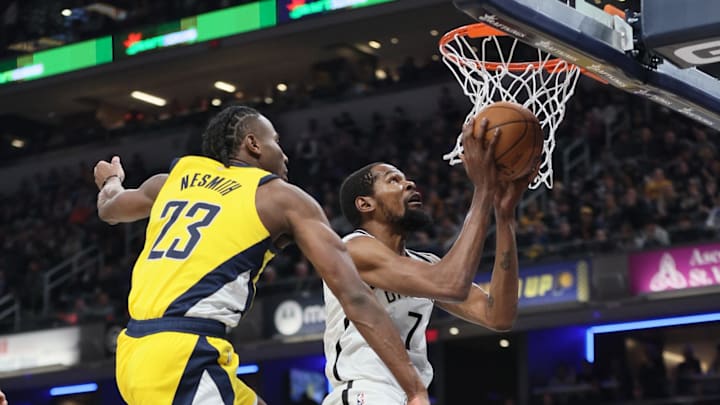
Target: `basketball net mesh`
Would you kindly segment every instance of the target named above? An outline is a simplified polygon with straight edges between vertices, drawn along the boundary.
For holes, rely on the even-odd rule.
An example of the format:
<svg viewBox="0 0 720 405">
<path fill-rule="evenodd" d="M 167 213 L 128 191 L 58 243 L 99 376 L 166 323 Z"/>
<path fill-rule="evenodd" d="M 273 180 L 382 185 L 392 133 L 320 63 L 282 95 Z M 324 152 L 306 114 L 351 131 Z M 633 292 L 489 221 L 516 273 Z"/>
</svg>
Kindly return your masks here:
<svg viewBox="0 0 720 405">
<path fill-rule="evenodd" d="M 537 176 L 528 187 L 535 190 L 540 184 L 544 184 L 552 189 L 553 183 L 552 154 L 555 148 L 555 133 L 565 114 L 566 103 L 572 95 L 581 72 L 578 67 L 537 49 L 537 62 L 512 63 L 518 40 L 507 37 L 513 45 L 503 47 L 497 37 L 492 35 L 481 38 L 480 48 L 474 48 L 464 34 L 456 34 L 449 40 L 440 45 L 444 63 L 448 66 L 470 100 L 473 107 L 464 120 L 466 124 L 486 106 L 497 101 L 513 102 L 524 106 L 535 114 L 542 126 L 545 136 L 540 168 Z M 442 157 L 452 165 L 461 163 L 459 156 L 463 153 L 462 132 L 458 137 L 453 150 Z M 493 59 L 499 56 L 499 62 L 485 62 L 488 54 L 493 55 Z"/>
</svg>

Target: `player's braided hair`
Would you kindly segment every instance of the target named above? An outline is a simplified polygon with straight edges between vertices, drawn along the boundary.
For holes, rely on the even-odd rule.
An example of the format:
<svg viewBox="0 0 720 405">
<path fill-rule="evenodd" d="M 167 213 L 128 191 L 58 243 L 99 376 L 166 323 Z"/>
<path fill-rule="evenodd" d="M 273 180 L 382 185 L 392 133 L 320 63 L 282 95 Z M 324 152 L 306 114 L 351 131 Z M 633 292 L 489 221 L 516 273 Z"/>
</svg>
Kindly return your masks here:
<svg viewBox="0 0 720 405">
<path fill-rule="evenodd" d="M 362 196 L 370 196 L 374 195 L 373 188 L 375 178 L 372 176 L 371 168 L 381 163 L 376 162 L 367 165 L 356 171 L 347 177 L 343 182 L 340 189 L 340 203 L 343 214 L 353 227 L 358 227 L 361 222 L 361 216 L 355 205 L 356 198 Z"/>
<path fill-rule="evenodd" d="M 252 121 L 251 118 L 256 118 L 260 116 L 259 112 L 253 108 L 242 106 L 232 106 L 224 109 L 213 118 L 208 125 L 202 136 L 202 151 L 203 155 L 222 162 L 226 167 L 230 165 L 230 158 L 244 137 L 249 131 L 249 126 Z"/>
</svg>

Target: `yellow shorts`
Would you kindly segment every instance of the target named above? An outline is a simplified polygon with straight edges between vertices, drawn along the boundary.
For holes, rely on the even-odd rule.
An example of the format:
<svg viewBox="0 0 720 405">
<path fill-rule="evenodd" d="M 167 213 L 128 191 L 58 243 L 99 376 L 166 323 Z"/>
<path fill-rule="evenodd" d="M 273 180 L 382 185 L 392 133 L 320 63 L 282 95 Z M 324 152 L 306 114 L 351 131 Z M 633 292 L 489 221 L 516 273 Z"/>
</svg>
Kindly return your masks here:
<svg viewBox="0 0 720 405">
<path fill-rule="evenodd" d="M 199 329 L 196 320 L 189 318 L 159 319 L 145 321 L 131 321 L 118 337 L 116 369 L 117 384 L 124 399 L 129 405 L 174 405 L 178 404 L 197 405 L 215 404 L 232 405 L 257 405 L 257 395 L 236 376 L 239 360 L 231 344 L 219 334 L 205 333 L 208 328 L 202 328 L 203 321 L 207 324 L 209 320 L 201 320 Z"/>
</svg>

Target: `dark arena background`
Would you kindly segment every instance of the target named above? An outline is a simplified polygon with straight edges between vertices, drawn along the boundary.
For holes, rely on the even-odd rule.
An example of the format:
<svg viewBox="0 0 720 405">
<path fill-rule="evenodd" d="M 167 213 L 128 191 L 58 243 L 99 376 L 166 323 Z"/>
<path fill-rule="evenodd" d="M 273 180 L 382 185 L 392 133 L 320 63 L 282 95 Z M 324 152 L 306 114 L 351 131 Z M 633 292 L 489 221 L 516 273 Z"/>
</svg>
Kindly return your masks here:
<svg viewBox="0 0 720 405">
<path fill-rule="evenodd" d="M 499 25 L 535 33 L 531 19 L 551 15 L 535 46 L 561 48 L 565 58 L 586 51 L 597 59 L 584 63 L 591 74 L 581 76 L 554 136 L 552 186 L 527 191 L 518 211 L 516 228 L 520 262 L 519 314 L 511 332 L 496 333 L 436 311 L 427 332 L 429 358 L 436 372 L 429 392 L 434 405 L 481 404 L 720 404 L 720 104 L 718 86 L 720 29 L 718 5 L 711 1 L 593 0 L 485 0 L 123 0 L 11 0 L 0 2 L 0 388 L 12 405 L 58 405 L 123 404 L 114 377 L 116 336 L 128 321 L 127 300 L 133 263 L 143 246 L 145 222 L 111 226 L 98 219 L 92 169 L 97 161 L 120 155 L 127 174 L 124 186 L 135 187 L 151 174 L 166 171 L 174 157 L 200 153 L 200 135 L 210 118 L 226 106 L 240 104 L 254 107 L 273 120 L 289 159 L 289 179 L 319 201 L 339 236 L 353 230 L 341 214 L 338 199 L 339 182 L 352 171 L 373 161 L 392 162 L 417 183 L 434 224 L 413 234 L 408 247 L 442 255 L 453 245 L 473 193 L 461 166 L 450 166 L 442 157 L 452 149 L 466 115 L 473 107 L 438 51 L 438 41 L 445 32 L 473 22 L 480 7 Z M 271 405 L 319 404 L 328 391 L 322 345 L 324 321 L 322 282 L 296 247 L 289 247 L 270 262 L 258 283 L 258 295 L 251 310 L 230 336 L 241 363 L 237 374 Z M 595 43 L 589 31 L 565 35 L 579 9 L 599 22 L 606 4 L 624 12 L 618 18 L 631 27 L 617 52 Z M 494 258 L 494 238 L 489 236 L 475 282 L 488 284 Z M 670 26 L 676 11 L 668 3 L 682 3 L 691 16 Z M 603 27 L 615 34 L 625 25 L 610 19 Z"/>
</svg>

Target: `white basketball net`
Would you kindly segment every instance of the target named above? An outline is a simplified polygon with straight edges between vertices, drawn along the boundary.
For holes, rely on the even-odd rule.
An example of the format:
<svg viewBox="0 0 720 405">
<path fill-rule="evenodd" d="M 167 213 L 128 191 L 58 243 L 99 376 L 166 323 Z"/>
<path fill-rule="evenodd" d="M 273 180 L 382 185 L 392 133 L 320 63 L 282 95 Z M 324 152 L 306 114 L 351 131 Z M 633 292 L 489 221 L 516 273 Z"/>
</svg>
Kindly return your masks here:
<svg viewBox="0 0 720 405">
<path fill-rule="evenodd" d="M 518 40 L 508 39 L 512 46 L 505 45 L 505 51 L 497 36 L 478 37 L 479 48 L 473 48 L 465 34 L 454 34 L 453 38 L 440 45 L 440 50 L 443 55 L 443 59 L 471 101 L 473 106 L 465 119 L 466 124 L 484 107 L 494 102 L 500 101 L 513 102 L 524 106 L 534 113 L 540 122 L 545 134 L 543 153 L 539 173 L 529 186 L 533 190 L 543 183 L 550 189 L 553 185 L 552 154 L 555 147 L 555 133 L 564 116 L 566 103 L 572 95 L 581 72 L 578 67 L 537 49 L 537 61 L 527 62 L 527 66 L 518 68 L 516 63 L 512 63 Z M 453 151 L 443 156 L 443 160 L 449 160 L 450 165 L 461 163 L 459 157 L 463 151 L 461 134 L 459 134 Z M 486 56 L 490 53 L 499 55 L 500 60 L 495 63 L 489 62 L 486 66 Z"/>
</svg>

